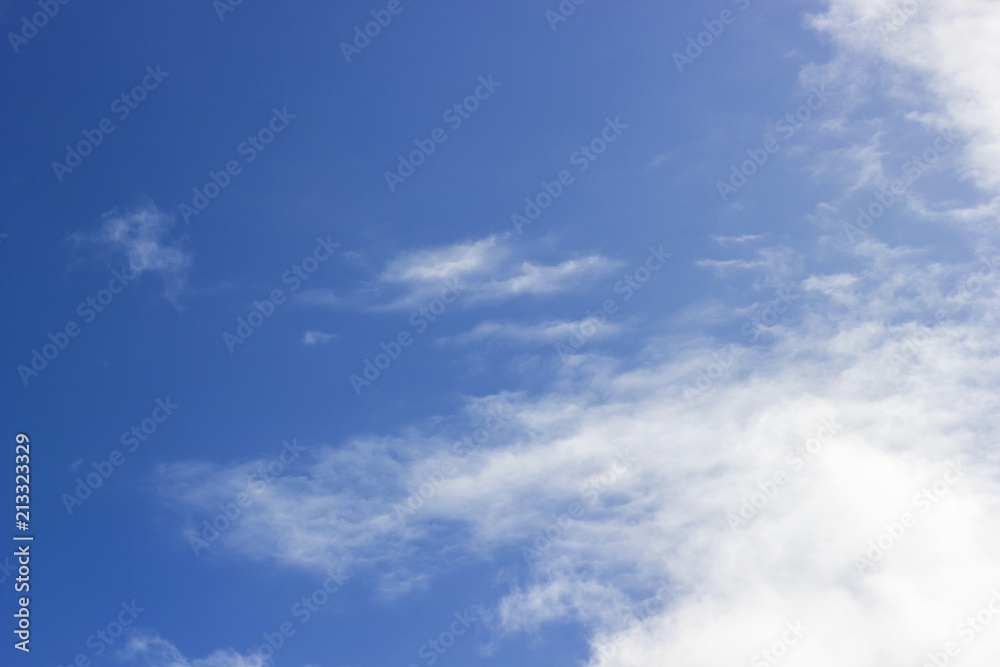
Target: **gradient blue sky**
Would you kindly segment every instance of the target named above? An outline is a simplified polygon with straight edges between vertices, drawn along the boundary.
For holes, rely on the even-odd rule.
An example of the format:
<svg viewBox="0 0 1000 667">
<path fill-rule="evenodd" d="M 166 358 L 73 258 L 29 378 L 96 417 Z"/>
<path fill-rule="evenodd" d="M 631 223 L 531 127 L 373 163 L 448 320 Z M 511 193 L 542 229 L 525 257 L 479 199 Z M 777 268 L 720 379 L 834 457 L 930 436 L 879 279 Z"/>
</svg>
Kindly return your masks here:
<svg viewBox="0 0 1000 667">
<path fill-rule="evenodd" d="M 210 1 L 67 3 L 27 42 L 3 47 L 2 212 L 4 433 L 28 432 L 33 442 L 33 651 L 28 657 L 3 646 L 12 664 L 68 665 L 81 653 L 96 664 L 257 666 L 252 648 L 287 620 L 297 629 L 271 660 L 274 665 L 425 665 L 421 645 L 448 628 L 455 612 L 476 608 L 480 620 L 435 662 L 442 665 L 714 664 L 746 664 L 781 635 L 782 620 L 823 615 L 779 583 L 794 570 L 832 610 L 837 567 L 794 557 L 801 526 L 841 526 L 808 541 L 851 556 L 897 514 L 893 491 L 932 481 L 945 460 L 981 462 L 981 478 L 964 490 L 947 545 L 975 539 L 972 517 L 996 503 L 994 284 L 940 318 L 906 378 L 886 389 L 885 359 L 948 300 L 996 242 L 996 93 L 987 88 L 996 5 L 972 0 L 933 10 L 924 2 L 893 31 L 879 30 L 899 7 L 892 2 L 586 2 L 552 29 L 559 2 L 410 2 L 348 63 L 340 47 L 387 2 L 243 2 L 220 17 Z M 798 479 L 800 496 L 752 537 L 730 531 L 724 518 L 784 456 L 832 414 L 848 424 L 850 456 Z M 788 660 L 838 656 L 866 666 L 904 646 L 918 659 L 937 645 L 890 633 L 838 654 L 837 630 L 897 614 L 905 595 L 882 590 L 877 602 L 842 603 L 843 617 L 814 618 L 813 645 Z M 241 491 L 256 465 L 279 455 L 286 440 L 304 448 L 218 541 L 196 556 L 189 537 Z M 906 184 L 906 195 L 856 237 L 849 226 L 944 130 L 955 139 Z M 544 558 L 529 563 L 521 550 L 609 470 L 612 481 Z M 671 603 L 641 618 L 641 635 L 605 664 L 594 650 L 632 609 L 666 585 Z M 925 590 L 910 622 L 923 638 L 949 632 L 967 599 Z M 997 584 L 992 538 L 963 549 L 969 599 Z M 144 609 L 131 630 L 98 657 L 87 639 L 134 599 Z M 383 175 L 438 127 L 448 138 L 393 192 Z M 510 218 L 567 169 L 574 179 L 536 221 L 516 234 Z M 69 514 L 63 496 L 117 448 L 126 461 Z M 780 148 L 725 202 L 717 186 L 771 135 Z M 287 300 L 232 352 L 223 337 L 278 287 Z M 27 383 L 18 368 L 71 320 L 81 332 Z M 55 174 L 52 165 L 107 117 L 116 127 L 71 173 Z M 240 171 L 204 210 L 186 222 L 180 207 L 233 159 Z M 332 567 L 348 579 L 312 619 L 300 625 L 292 606 L 321 585 Z M 413 342 L 360 393 L 349 380 L 403 331 Z M 77 307 L 128 265 L 137 275 L 92 322 Z M 455 456 L 451 444 L 482 425 L 488 407 L 510 417 L 473 456 Z M 427 476 L 445 468 L 447 479 L 413 518 L 399 525 L 396 508 Z M 120 440 L 168 398 L 179 407 L 132 453 Z M 500 84 L 459 127 L 451 127 L 442 113 L 475 92 L 482 76 Z M 733 20 L 679 73 L 675 56 L 724 12 Z M 424 331 L 410 314 L 432 303 L 448 279 L 466 287 Z M 294 117 L 251 162 L 242 143 L 270 123 L 276 109 Z M 124 119 L 112 103 L 147 78 L 147 67 L 167 74 Z M 314 253 L 318 237 L 340 245 L 299 287 L 287 272 Z M 621 286 L 660 246 L 671 257 L 629 299 Z M 954 568 L 961 559 L 946 552 L 894 573 L 899 580 Z M 610 125 L 625 128 L 584 171 L 577 152 Z M 696 398 L 684 393 L 735 347 L 739 361 Z M 3 0 L 3 32 L 19 31 L 37 3 Z M 757 552 L 744 586 L 719 558 Z M 594 333 L 570 356 L 558 351 L 582 324 Z M 604 324 L 586 321 L 609 298 L 617 307 Z M 705 617 L 738 648 L 714 647 Z M 812 100 L 807 121 L 779 124 Z M 637 467 L 615 465 L 623 448 L 634 451 Z M 891 402 L 904 426 L 881 423 Z M 916 426 L 911 408 L 940 419 Z M 775 315 L 782 291 L 796 295 Z"/>
</svg>

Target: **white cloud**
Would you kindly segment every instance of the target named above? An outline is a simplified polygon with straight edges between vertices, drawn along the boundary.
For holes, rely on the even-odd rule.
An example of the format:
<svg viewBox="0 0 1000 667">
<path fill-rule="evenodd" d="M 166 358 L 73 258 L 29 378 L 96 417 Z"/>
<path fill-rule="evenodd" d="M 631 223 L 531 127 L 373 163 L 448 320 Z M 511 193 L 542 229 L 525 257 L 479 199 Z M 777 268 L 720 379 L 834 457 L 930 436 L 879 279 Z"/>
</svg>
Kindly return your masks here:
<svg viewBox="0 0 1000 667">
<path fill-rule="evenodd" d="M 700 264 L 721 272 L 752 270 L 801 289 L 801 301 L 765 345 L 741 348 L 731 340 L 705 340 L 702 332 L 673 333 L 670 345 L 654 339 L 636 361 L 579 354 L 551 365 L 551 388 L 540 395 L 497 395 L 472 407 L 501 406 L 507 423 L 471 454 L 451 447 L 463 428 L 431 422 L 393 437 L 363 439 L 320 451 L 301 475 L 283 477 L 225 538 L 228 548 L 305 568 L 368 567 L 415 579 L 437 573 L 444 541 L 450 554 L 494 559 L 501 550 L 529 547 L 532 558 L 494 608 L 500 633 L 532 631 L 552 621 L 574 620 L 588 628 L 594 666 L 764 664 L 759 655 L 789 636 L 789 624 L 803 629 L 779 664 L 793 667 L 920 665 L 954 641 L 968 667 L 992 666 L 1000 652 L 1000 617 L 968 640 L 959 630 L 1000 590 L 1000 341 L 1000 261 L 995 230 L 966 244 L 964 260 L 865 239 L 849 249 L 852 268 L 823 271 L 786 248 L 764 249 L 750 260 L 705 260 Z M 925 3 L 898 30 L 882 35 L 879 26 L 900 3 L 877 0 L 836 0 L 810 23 L 833 37 L 840 55 L 824 72 L 861 99 L 872 84 L 853 69 L 885 63 L 898 68 L 886 75 L 899 105 L 974 139 L 961 155 L 968 173 L 989 197 L 1000 190 L 1000 90 L 992 84 L 999 64 L 997 4 L 977 0 Z M 216 468 L 201 476 L 176 468 L 165 473 L 187 490 L 174 496 L 198 510 L 211 507 L 245 468 Z M 641 616 L 622 634 L 622 620 L 632 605 L 667 584 L 677 593 L 665 609 Z M 857 170 L 845 189 L 877 177 L 878 154 L 856 153 Z M 475 267 L 486 261 L 469 247 L 445 265 Z M 959 202 L 954 217 L 993 210 Z M 414 264 L 402 263 L 398 275 L 424 280 Z M 606 659 L 600 651 L 613 636 L 624 639 Z M 614 467 L 625 451 L 637 461 L 621 472 Z M 474 434 L 478 418 L 469 418 L 464 432 Z M 418 507 L 399 514 L 409 500 Z"/>
<path fill-rule="evenodd" d="M 749 348 L 702 397 L 689 400 L 683 394 L 720 343 L 707 344 L 660 362 L 630 368 L 608 359 L 582 355 L 554 375 L 552 392 L 537 398 L 508 395 L 488 398 L 510 417 L 506 429 L 467 457 L 451 449 L 457 432 L 434 427 L 393 438 L 361 440 L 321 452 L 302 475 L 282 477 L 226 538 L 226 545 L 254 556 L 306 567 L 383 567 L 397 578 L 436 572 L 442 526 L 453 551 L 482 556 L 501 548 L 539 548 L 523 582 L 496 603 L 501 632 L 527 631 L 551 620 L 575 619 L 590 628 L 595 647 L 619 630 L 627 607 L 668 583 L 679 595 L 664 611 L 641 619 L 612 664 L 631 665 L 748 663 L 757 652 L 781 638 L 785 621 L 801 620 L 809 630 L 786 665 L 884 664 L 885 654 L 908 664 L 948 640 L 951 630 L 1000 584 L 1000 493 L 996 481 L 1000 457 L 984 448 L 1000 434 L 1000 360 L 998 273 L 961 303 L 952 287 L 973 284 L 974 266 L 927 267 L 911 254 L 889 255 L 858 276 L 813 276 L 800 286 L 811 296 L 798 326 L 781 331 L 773 348 Z M 209 509 L 250 468 L 216 468 L 190 485 L 186 497 Z M 919 519 L 877 565 L 859 574 L 853 561 L 907 510 Z M 911 498 L 942 475 L 950 460 L 965 463 L 964 478 L 923 514 Z M 780 470 L 788 479 L 748 524 L 733 531 L 727 519 Z M 838 426 L 834 439 L 799 469 L 791 461 L 830 419 Z M 915 339 L 914 315 L 943 309 L 952 313 Z M 863 307 L 846 310 L 837 298 L 846 288 L 870 295 Z M 630 451 L 638 464 L 608 478 L 623 449 Z M 568 513 L 575 502 L 584 509 L 564 530 L 552 517 Z M 399 522 L 396 512 L 409 498 L 421 502 Z M 1000 635 L 978 640 L 985 650 L 999 650 Z M 429 479 L 437 480 L 425 497 L 412 495 Z M 906 350 L 906 340 L 918 340 L 916 353 Z"/>
<path fill-rule="evenodd" d="M 133 667 L 266 667 L 271 662 L 255 655 L 240 655 L 231 649 L 217 650 L 208 657 L 192 660 L 183 656 L 175 645 L 151 631 L 134 631 L 125 646 L 117 653 L 117 658 Z"/>
<path fill-rule="evenodd" d="M 324 344 L 337 337 L 335 334 L 330 334 L 314 330 L 309 330 L 304 333 L 303 342 L 308 345 Z"/>
<path fill-rule="evenodd" d="M 413 284 L 430 283 L 437 284 L 446 279 L 461 279 L 467 276 L 479 275 L 495 270 L 506 255 L 508 250 L 497 237 L 491 236 L 484 239 L 469 243 L 459 243 L 449 246 L 407 252 L 389 262 L 381 276 L 381 280 L 388 283 L 409 283 Z"/>
<path fill-rule="evenodd" d="M 927 262 L 925 253 L 866 241 L 857 273 L 802 274 L 797 283 L 803 294 L 795 324 L 776 330 L 772 347 L 754 346 L 731 360 L 716 354 L 725 340 L 665 346 L 653 340 L 641 365 L 585 354 L 552 369 L 551 390 L 541 396 L 499 395 L 475 403 L 464 428 L 433 423 L 393 438 L 363 438 L 336 448 L 322 448 L 301 473 L 278 478 L 221 542 L 251 556 L 309 568 L 374 568 L 396 592 L 439 574 L 443 537 L 450 556 L 491 557 L 502 549 L 531 548 L 523 575 L 495 604 L 495 626 L 501 634 L 535 630 L 552 621 L 575 620 L 589 629 L 595 666 L 612 637 L 622 641 L 605 665 L 746 664 L 785 635 L 787 622 L 808 628 L 782 662 L 791 666 L 917 664 L 955 638 L 955 627 L 984 606 L 1000 583 L 1000 457 L 992 446 L 1000 435 L 1000 296 L 1000 255 L 987 258 L 993 264 Z M 204 513 L 232 493 L 254 464 L 237 467 L 177 467 L 164 470 L 180 503 Z M 452 446 L 464 434 L 473 434 L 487 406 L 500 407 L 507 423 L 470 454 Z M 988 665 L 1000 649 L 1000 635 L 994 631 L 961 648 L 965 665 Z M 678 593 L 666 608 L 623 624 L 631 606 L 666 585 Z M 860 572 L 856 565 L 880 538 L 888 548 Z M 961 479 L 935 490 L 953 461 L 965 467 Z M 701 395 L 689 392 L 701 370 L 714 379 Z M 622 471 L 614 468 L 624 451 L 637 462 Z M 927 488 L 935 503 L 914 499 Z M 907 512 L 915 519 L 899 532 Z M 742 510 L 744 525 L 732 526 Z"/>
<path fill-rule="evenodd" d="M 99 245 L 102 254 L 124 256 L 129 268 L 138 275 L 149 272 L 158 274 L 164 285 L 163 295 L 174 307 L 179 307 L 178 298 L 185 286 L 192 256 L 182 248 L 180 242 L 168 240 L 169 234 L 174 225 L 174 218 L 150 203 L 128 211 L 111 210 L 102 215 L 102 224 L 96 232 L 86 234 L 78 232 L 70 237 L 79 245 Z"/>
<path fill-rule="evenodd" d="M 870 189 L 886 182 L 886 174 L 883 159 L 889 152 L 881 147 L 882 133 L 875 129 L 865 143 L 854 144 L 824 152 L 821 159 L 822 166 L 816 170 L 819 174 L 833 165 L 842 165 L 841 170 L 845 176 L 853 181 L 845 194 L 849 194 L 862 189 Z"/>
<path fill-rule="evenodd" d="M 462 306 L 490 304 L 521 296 L 545 296 L 581 288 L 620 265 L 600 255 L 592 255 L 565 260 L 555 264 L 543 264 L 525 259 L 520 248 L 509 241 L 495 235 L 471 242 L 462 242 L 440 247 L 407 251 L 389 261 L 374 282 L 369 282 L 349 300 L 325 290 L 311 290 L 300 295 L 300 301 L 310 304 L 344 307 L 352 304 L 375 311 L 410 310 L 422 306 L 446 293 L 450 297 L 456 293 Z"/>
<path fill-rule="evenodd" d="M 747 243 L 759 240 L 763 238 L 763 235 L 747 234 L 737 236 L 731 236 L 715 235 L 711 236 L 711 239 L 720 245 L 727 247 L 732 244 L 740 244 Z"/>
<path fill-rule="evenodd" d="M 471 330 L 463 334 L 441 341 L 447 343 L 467 344 L 489 340 L 501 340 L 525 344 L 548 344 L 567 340 L 574 336 L 580 336 L 581 327 L 586 330 L 584 339 L 604 338 L 621 332 L 623 326 L 606 321 L 602 323 L 597 318 L 586 318 L 576 321 L 554 320 L 532 325 L 523 325 L 512 322 L 485 321 L 478 324 Z"/>
<path fill-rule="evenodd" d="M 731 259 L 727 260 L 709 259 L 701 259 L 696 262 L 697 266 L 712 269 L 716 276 L 721 277 L 726 276 L 734 272 L 755 272 L 767 274 L 768 278 L 764 283 L 769 284 L 776 282 L 780 284 L 790 276 L 800 272 L 801 255 L 790 248 L 780 245 L 760 249 L 755 251 L 753 259 Z"/>
<path fill-rule="evenodd" d="M 568 291 L 582 286 L 597 276 L 607 275 L 611 270 L 622 264 L 597 255 L 593 255 L 584 258 L 565 261 L 555 265 L 539 265 L 529 262 L 524 262 L 510 266 L 504 276 L 485 281 L 473 287 L 475 300 L 496 301 L 519 295 L 548 295 Z"/>
<path fill-rule="evenodd" d="M 853 88 L 856 100 L 868 98 L 876 75 L 899 101 L 916 108 L 910 115 L 938 129 L 952 128 L 971 140 L 965 154 L 964 164 L 970 176 L 985 189 L 995 191 L 1000 187 L 1000 91 L 995 84 L 996 73 L 1000 67 L 1000 51 L 995 42 L 1000 26 L 1000 15 L 993 0 L 951 0 L 947 2 L 884 0 L 830 0 L 827 12 L 810 17 L 810 25 L 833 39 L 838 48 L 837 57 L 821 75 L 835 77 L 837 84 Z M 915 7 L 915 11 L 907 11 L 904 7 Z"/>
</svg>

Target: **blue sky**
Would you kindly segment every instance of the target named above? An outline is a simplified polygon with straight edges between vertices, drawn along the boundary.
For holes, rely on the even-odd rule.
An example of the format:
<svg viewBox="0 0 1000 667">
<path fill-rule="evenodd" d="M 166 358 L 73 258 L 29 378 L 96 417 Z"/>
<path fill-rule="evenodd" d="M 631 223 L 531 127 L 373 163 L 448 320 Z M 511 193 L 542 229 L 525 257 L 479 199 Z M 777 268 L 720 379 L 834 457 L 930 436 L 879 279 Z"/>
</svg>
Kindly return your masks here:
<svg viewBox="0 0 1000 667">
<path fill-rule="evenodd" d="M 791 664 L 917 664 L 955 640 L 966 665 L 985 664 L 1000 646 L 996 628 L 958 628 L 1000 585 L 997 556 L 996 381 L 997 170 L 996 7 L 985 0 L 769 2 L 298 2 L 52 3 L 4 0 L 2 239 L 5 434 L 29 433 L 33 446 L 32 653 L 3 646 L 12 664 L 214 666 L 774 664 L 761 651 Z M 124 613 L 129 629 L 109 643 L 95 637 Z M 259 650 L 283 626 L 294 629 L 276 651 Z"/>
</svg>

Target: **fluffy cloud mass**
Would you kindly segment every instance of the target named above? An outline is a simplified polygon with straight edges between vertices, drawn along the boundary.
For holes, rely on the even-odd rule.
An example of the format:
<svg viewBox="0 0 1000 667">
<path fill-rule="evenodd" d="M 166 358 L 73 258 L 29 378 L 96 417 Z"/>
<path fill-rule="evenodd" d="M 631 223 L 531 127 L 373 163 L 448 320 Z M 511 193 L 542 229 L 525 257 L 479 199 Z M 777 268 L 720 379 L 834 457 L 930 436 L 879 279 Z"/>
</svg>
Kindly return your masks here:
<svg viewBox="0 0 1000 667">
<path fill-rule="evenodd" d="M 847 150 L 839 159 L 858 170 L 842 183 L 845 196 L 821 205 L 815 249 L 799 252 L 777 245 L 757 251 L 755 260 L 705 260 L 718 274 L 756 272 L 755 289 L 792 286 L 793 302 L 746 337 L 706 339 L 702 332 L 674 331 L 629 359 L 585 354 L 551 359 L 552 385 L 543 395 L 502 394 L 474 400 L 462 417 L 392 438 L 373 437 L 316 449 L 296 470 L 273 481 L 221 543 L 250 556 L 318 570 L 332 567 L 381 569 L 387 587 L 401 590 L 434 574 L 450 556 L 485 556 L 511 547 L 523 553 L 527 576 L 495 603 L 491 622 L 498 636 L 534 630 L 556 620 L 574 620 L 589 629 L 592 665 L 651 667 L 663 665 L 922 665 L 941 655 L 970 666 L 994 665 L 1000 644 L 1000 603 L 1000 391 L 1000 255 L 992 200 L 1000 191 L 1000 91 L 992 82 L 1000 68 L 1000 10 L 987 0 L 957 0 L 949 3 L 836 0 L 808 23 L 838 48 L 834 61 L 803 73 L 860 96 L 878 94 L 872 72 L 885 71 L 887 122 L 910 122 L 918 144 L 947 126 L 955 133 L 958 174 L 979 188 L 968 200 L 935 204 L 917 189 L 898 214 L 952 225 L 961 248 L 944 258 L 934 248 L 881 242 L 876 229 L 846 242 L 841 231 L 859 181 L 879 186 L 890 151 Z M 161 470 L 166 495 L 185 508 L 200 511 L 234 495 L 255 463 L 232 467 L 180 464 Z M 419 286 L 453 275 L 474 275 L 493 261 L 490 243 L 482 242 L 391 263 L 382 280 Z M 470 334 L 546 339 L 559 322 L 533 327 L 484 323 Z M 807 254 L 844 256 L 853 270 L 824 273 Z M 515 294 L 520 281 L 539 282 L 538 272 L 526 268 L 489 288 Z M 449 551 L 426 548 L 447 530 Z M 757 239 L 747 236 L 720 243 L 727 250 Z"/>
</svg>

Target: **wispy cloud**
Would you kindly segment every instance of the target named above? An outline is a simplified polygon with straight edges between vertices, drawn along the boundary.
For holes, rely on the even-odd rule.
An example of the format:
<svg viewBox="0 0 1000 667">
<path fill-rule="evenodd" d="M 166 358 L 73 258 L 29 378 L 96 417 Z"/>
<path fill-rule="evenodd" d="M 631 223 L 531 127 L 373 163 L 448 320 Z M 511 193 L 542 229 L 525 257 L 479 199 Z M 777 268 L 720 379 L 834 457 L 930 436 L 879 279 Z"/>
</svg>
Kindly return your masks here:
<svg viewBox="0 0 1000 667">
<path fill-rule="evenodd" d="M 461 279 L 472 276 L 477 276 L 496 271 L 509 252 L 509 248 L 495 235 L 474 242 L 459 243 L 449 246 L 407 252 L 389 262 L 380 277 L 381 281 L 391 284 L 407 284 L 418 285 L 426 283 L 437 284 L 446 279 Z"/>
<path fill-rule="evenodd" d="M 469 411 L 491 405 L 507 416 L 504 430 L 477 447 L 455 448 L 478 423 L 429 421 L 392 436 L 362 438 L 320 449 L 298 475 L 279 478 L 222 542 L 236 552 L 309 569 L 340 566 L 373 570 L 397 583 L 430 577 L 440 569 L 441 538 L 464 558 L 491 561 L 521 550 L 518 582 L 495 602 L 500 633 L 531 632 L 553 621 L 575 620 L 587 628 L 593 666 L 605 664 L 601 646 L 615 635 L 630 604 L 668 583 L 678 594 L 664 608 L 638 618 L 627 641 L 614 646 L 618 665 L 748 664 L 783 640 L 790 624 L 806 633 L 788 652 L 787 664 L 918 665 L 956 640 L 955 627 L 984 607 L 1000 584 L 1000 458 L 994 448 L 1000 433 L 1000 260 L 995 229 L 951 256 L 867 239 L 846 250 L 850 266 L 825 270 L 783 245 L 757 250 L 750 259 L 704 259 L 698 264 L 723 276 L 750 271 L 789 283 L 802 293 L 794 320 L 774 328 L 767 344 L 749 348 L 696 331 L 648 342 L 646 353 L 631 359 L 581 354 L 564 363 L 553 353 L 544 362 L 552 383 L 538 394 L 499 394 L 474 401 Z M 887 78 L 900 107 L 920 106 L 920 122 L 953 125 L 975 141 L 961 150 L 966 172 L 989 198 L 1000 192 L 1000 91 L 992 82 L 1000 66 L 995 5 L 981 0 L 918 4 L 900 31 L 881 30 L 901 4 L 888 0 L 833 0 L 810 24 L 834 37 L 836 61 L 822 72 L 862 98 L 874 86 L 853 68 L 887 68 Z M 437 281 L 461 277 L 489 297 L 540 292 L 538 276 L 493 240 L 404 255 L 388 265 L 380 280 L 397 291 L 392 304 L 408 303 Z M 235 466 L 175 466 L 162 470 L 168 497 L 197 512 L 215 507 L 254 464 Z M 881 144 L 868 142 L 840 157 L 854 166 L 842 185 L 846 194 L 881 177 Z M 542 340 L 567 322 L 525 325 L 485 322 L 466 336 Z M 1000 634 L 986 631 L 960 650 L 970 665 L 989 664 L 1000 652 Z M 964 202 L 943 208 L 955 218 L 988 208 Z M 707 385 L 692 398 L 685 391 L 704 377 Z M 637 464 L 615 469 L 625 449 Z M 834 252 L 821 240 L 816 255 Z"/>
<path fill-rule="evenodd" d="M 477 284 L 475 299 L 493 301 L 521 295 L 548 295 L 572 290 L 587 284 L 596 276 L 606 275 L 623 263 L 611 261 L 599 255 L 591 255 L 583 258 L 565 261 L 555 265 L 540 265 L 528 262 L 512 265 L 508 268 L 506 276 Z"/>
<path fill-rule="evenodd" d="M 485 321 L 476 325 L 472 330 L 454 337 L 441 339 L 441 343 L 467 344 L 490 340 L 507 341 L 522 344 L 545 344 L 565 341 L 574 335 L 578 335 L 582 325 L 588 328 L 588 339 L 612 336 L 622 331 L 622 325 L 606 322 L 601 322 L 594 318 L 587 318 L 577 321 L 553 320 L 531 325 L 524 325 L 512 322 Z"/>
<path fill-rule="evenodd" d="M 100 257 L 123 257 L 134 274 L 155 273 L 161 278 L 164 286 L 162 295 L 175 307 L 180 308 L 178 298 L 184 289 L 187 281 L 187 273 L 192 261 L 192 253 L 183 249 L 181 240 L 171 240 L 170 234 L 175 222 L 172 216 L 162 211 L 153 204 L 149 203 L 130 210 L 111 210 L 102 215 L 102 225 L 95 231 L 90 233 L 76 232 L 69 237 L 80 247 L 96 247 Z"/>
<path fill-rule="evenodd" d="M 518 245 L 496 236 L 490 236 L 476 241 L 455 243 L 447 246 L 407 251 L 390 260 L 373 281 L 365 281 L 363 289 L 356 290 L 353 296 L 343 297 L 325 289 L 310 290 L 300 295 L 300 301 L 307 304 L 328 306 L 336 308 L 354 307 L 377 311 L 396 311 L 413 309 L 439 296 L 444 289 L 461 295 L 460 301 L 464 306 L 495 303 L 521 296 L 546 296 L 578 289 L 607 274 L 621 264 L 596 254 L 564 260 L 555 264 L 546 264 L 526 259 Z"/>
<path fill-rule="evenodd" d="M 304 333 L 303 342 L 308 345 L 324 344 L 337 337 L 335 334 L 330 334 L 314 330 L 309 330 Z"/>
<path fill-rule="evenodd" d="M 320 451 L 299 475 L 281 478 L 229 533 L 224 544 L 245 554 L 309 568 L 372 568 L 395 580 L 437 573 L 437 541 L 446 529 L 449 543 L 471 558 L 529 548 L 524 583 L 495 603 L 501 632 L 530 631 L 550 621 L 576 619 L 591 629 L 594 649 L 618 627 L 624 608 L 669 582 L 679 594 L 665 609 L 641 619 L 632 642 L 617 650 L 630 664 L 717 663 L 754 655 L 787 620 L 802 619 L 810 638 L 796 647 L 798 659 L 816 664 L 853 655 L 864 665 L 875 665 L 882 651 L 917 662 L 926 653 L 917 635 L 933 646 L 1000 576 L 992 545 L 1000 526 L 1000 494 L 992 480 L 999 462 L 981 447 L 1000 433 L 998 318 L 997 280 L 980 290 L 966 317 L 944 321 L 921 337 L 921 349 L 901 375 L 887 372 L 886 357 L 898 352 L 913 312 L 930 312 L 950 302 L 950 286 L 970 268 L 956 265 L 946 274 L 898 255 L 861 275 L 816 275 L 798 286 L 810 295 L 800 326 L 776 331 L 774 346 L 748 350 L 716 380 L 714 391 L 701 402 L 685 400 L 684 391 L 719 344 L 710 341 L 676 347 L 684 353 L 630 367 L 610 358 L 585 357 L 571 367 L 553 366 L 553 389 L 541 396 L 499 395 L 483 400 L 509 416 L 505 432 L 472 451 L 454 448 L 463 429 L 432 424 L 396 438 L 363 439 Z M 854 560 L 902 512 L 915 510 L 910 498 L 935 481 L 951 460 L 966 463 L 964 476 L 870 572 L 857 573 Z M 250 467 L 218 468 L 193 478 L 181 467 L 165 473 L 184 482 L 183 503 L 210 509 Z M 767 486 L 767 502 L 747 528 L 732 527 L 745 501 Z M 810 439 L 825 425 L 834 430 L 819 460 L 806 462 Z M 850 288 L 873 296 L 867 307 L 845 313 L 839 295 Z M 623 450 L 629 451 L 638 464 L 611 475 Z M 905 296 L 892 285 L 921 284 L 923 293 Z M 905 601 L 892 590 L 911 590 Z M 728 642 L 712 641 L 723 631 Z"/>
<path fill-rule="evenodd" d="M 174 644 L 160 637 L 157 633 L 146 630 L 136 630 L 130 636 L 125 646 L 115 653 L 118 659 L 134 667 L 267 667 L 271 661 L 255 655 L 241 655 L 231 649 L 217 650 L 206 658 L 190 659 L 183 656 Z"/>
<path fill-rule="evenodd" d="M 739 272 L 755 272 L 766 276 L 764 283 L 769 285 L 775 281 L 781 282 L 800 272 L 802 259 L 801 254 L 783 245 L 777 245 L 756 250 L 752 259 L 703 259 L 695 261 L 697 266 L 712 269 L 716 276 L 723 277 Z"/>
<path fill-rule="evenodd" d="M 987 190 L 995 191 L 1000 185 L 1000 97 L 993 82 L 1000 55 L 994 42 L 998 22 L 995 4 L 989 0 L 956 0 L 946 3 L 923 2 L 903 3 L 892 0 L 830 0 L 827 11 L 810 16 L 809 25 L 832 38 L 837 47 L 836 56 L 829 64 L 815 70 L 811 75 L 833 79 L 851 89 L 858 105 L 869 102 L 874 83 L 910 108 L 909 117 L 938 131 L 951 128 L 971 139 L 963 157 L 963 163 L 968 175 Z"/>
<path fill-rule="evenodd" d="M 749 243 L 762 239 L 763 235 L 745 234 L 746 235 L 734 236 L 729 236 L 715 235 L 711 236 L 712 240 L 722 246 L 727 247 L 731 245 Z"/>
<path fill-rule="evenodd" d="M 462 430 L 435 420 L 392 437 L 364 438 L 321 450 L 300 476 L 282 478 L 224 542 L 237 552 L 309 569 L 342 565 L 416 579 L 437 573 L 441 535 L 466 557 L 490 559 L 524 549 L 523 578 L 494 605 L 501 632 L 532 631 L 552 621 L 576 620 L 588 628 L 592 665 L 604 664 L 600 646 L 614 635 L 627 605 L 668 583 L 678 592 L 664 609 L 638 619 L 628 642 L 615 646 L 620 664 L 747 664 L 781 639 L 789 623 L 808 629 L 787 664 L 920 664 L 955 638 L 954 627 L 982 607 L 1000 584 L 997 537 L 1000 532 L 1000 459 L 992 447 L 1000 435 L 1000 291 L 1000 257 L 995 230 L 964 246 L 964 258 L 932 256 L 929 250 L 866 239 L 848 250 L 850 265 L 825 271 L 784 245 L 756 250 L 750 259 L 709 259 L 698 263 L 722 276 L 747 271 L 786 281 L 802 294 L 795 317 L 772 329 L 768 344 L 749 348 L 696 331 L 649 342 L 647 354 L 631 360 L 580 354 L 569 363 L 549 354 L 550 388 L 535 395 L 505 394 L 482 398 L 508 416 L 505 431 L 480 448 L 454 449 Z M 984 114 L 1000 96 L 976 58 L 1000 70 L 987 2 L 918 3 L 941 20 L 933 31 L 920 13 L 891 47 L 873 43 L 893 3 L 836 0 L 813 24 L 836 34 L 841 51 L 899 61 L 928 74 L 930 92 L 903 98 L 933 100 L 942 115 L 989 146 L 1000 114 Z M 170 473 L 183 482 L 182 505 L 210 508 L 240 469 L 219 466 L 208 476 L 191 477 L 180 467 Z M 1000 190 L 1000 163 L 979 145 L 961 153 L 987 197 Z M 542 338 L 565 323 L 510 325 L 485 322 L 467 335 Z M 961 656 L 981 665 L 1000 653 L 1000 634 L 983 632 Z M 410 257 L 392 273 L 401 284 L 416 285 L 441 276 Z M 468 276 L 489 260 L 469 246 L 445 264 Z M 842 183 L 845 190 L 874 178 L 870 153 Z M 609 475 L 624 448 L 639 462 L 621 474 Z M 960 61 L 981 77 L 965 85 L 947 83 L 946 73 L 966 82 Z M 684 392 L 705 377 L 707 387 L 693 399 Z M 958 218 L 974 207 L 964 201 L 950 207 Z M 503 258 L 490 271 L 519 265 Z M 815 254 L 832 252 L 822 239 Z"/>
</svg>

